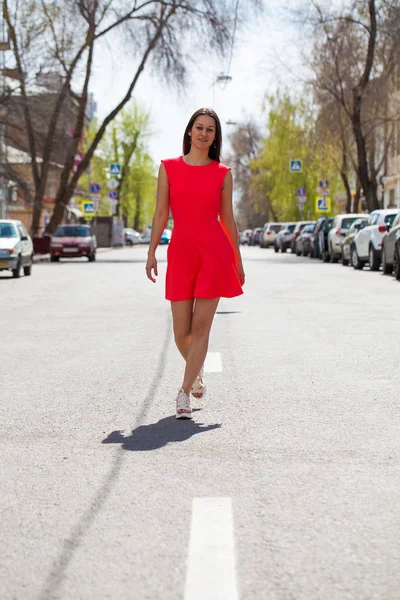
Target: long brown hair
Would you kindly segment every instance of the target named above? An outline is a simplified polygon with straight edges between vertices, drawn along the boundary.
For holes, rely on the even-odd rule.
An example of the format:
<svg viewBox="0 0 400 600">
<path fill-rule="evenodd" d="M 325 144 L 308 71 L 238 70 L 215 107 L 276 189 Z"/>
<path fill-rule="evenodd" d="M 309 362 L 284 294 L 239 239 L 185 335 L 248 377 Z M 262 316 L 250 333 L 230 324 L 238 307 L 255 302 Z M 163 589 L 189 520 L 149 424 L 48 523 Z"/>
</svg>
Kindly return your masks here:
<svg viewBox="0 0 400 600">
<path fill-rule="evenodd" d="M 215 139 L 211 146 L 210 145 L 208 157 L 220 163 L 220 157 L 222 142 L 222 133 L 220 120 L 214 109 L 205 108 L 201 108 L 194 113 L 190 119 L 186 127 L 183 139 L 183 155 L 187 155 L 190 151 L 191 143 L 189 132 L 192 128 L 196 120 L 199 116 L 206 115 L 211 117 L 215 120 L 216 126 L 216 132 Z"/>
</svg>

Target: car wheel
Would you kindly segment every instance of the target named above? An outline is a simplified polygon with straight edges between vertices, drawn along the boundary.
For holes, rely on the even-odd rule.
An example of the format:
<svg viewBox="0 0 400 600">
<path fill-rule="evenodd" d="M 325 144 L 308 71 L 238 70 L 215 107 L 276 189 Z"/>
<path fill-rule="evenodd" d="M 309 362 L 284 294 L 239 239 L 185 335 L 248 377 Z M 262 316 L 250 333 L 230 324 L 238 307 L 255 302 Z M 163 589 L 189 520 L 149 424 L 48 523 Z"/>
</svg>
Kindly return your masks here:
<svg viewBox="0 0 400 600">
<path fill-rule="evenodd" d="M 321 257 L 324 263 L 328 263 L 330 260 L 330 256 L 329 252 L 325 251 L 323 251 L 321 255 Z"/>
<path fill-rule="evenodd" d="M 356 247 L 354 246 L 351 252 L 351 263 L 354 269 L 359 270 L 363 269 L 364 265 L 364 264 L 359 258 Z"/>
<path fill-rule="evenodd" d="M 383 246 L 382 253 L 382 271 L 384 275 L 386 275 L 391 274 L 393 270 L 393 266 L 392 265 L 387 263 L 386 251 L 384 247 Z"/>
<path fill-rule="evenodd" d="M 275 253 L 278 253 L 279 251 L 279 247 L 278 249 L 277 245 L 274 244 L 274 249 Z"/>
<path fill-rule="evenodd" d="M 369 260 L 370 270 L 373 271 L 378 271 L 380 265 L 375 249 L 374 250 L 372 243 L 369 250 Z"/>
<path fill-rule="evenodd" d="M 338 262 L 338 258 L 335 254 L 333 250 L 332 245 L 330 245 L 330 253 L 329 251 L 330 257 L 330 262 L 332 263 L 336 263 Z"/>
<path fill-rule="evenodd" d="M 51 256 L 51 262 L 59 262 L 60 258 L 59 256 Z"/>
<path fill-rule="evenodd" d="M 32 271 L 32 261 L 31 264 L 26 266 L 23 269 L 25 277 L 26 276 L 30 276 Z"/>
<path fill-rule="evenodd" d="M 281 253 L 286 253 L 287 248 L 283 246 L 281 246 Z"/>
<path fill-rule="evenodd" d="M 21 257 L 19 257 L 18 260 L 16 268 L 12 270 L 13 278 L 18 278 L 20 277 L 21 267 Z"/>
<path fill-rule="evenodd" d="M 88 257 L 89 262 L 94 262 L 96 259 L 96 253 L 94 252 L 92 252 Z"/>
<path fill-rule="evenodd" d="M 348 266 L 349 264 L 349 260 L 344 258 L 343 259 L 343 254 L 342 256 L 342 266 Z"/>
</svg>

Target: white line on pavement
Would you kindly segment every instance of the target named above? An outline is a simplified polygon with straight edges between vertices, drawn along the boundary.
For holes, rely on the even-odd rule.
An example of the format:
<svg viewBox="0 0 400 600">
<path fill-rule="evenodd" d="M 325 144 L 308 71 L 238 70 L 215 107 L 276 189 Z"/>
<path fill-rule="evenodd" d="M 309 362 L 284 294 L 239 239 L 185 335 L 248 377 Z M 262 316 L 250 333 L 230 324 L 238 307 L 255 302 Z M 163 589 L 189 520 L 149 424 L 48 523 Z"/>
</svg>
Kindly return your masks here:
<svg viewBox="0 0 400 600">
<path fill-rule="evenodd" d="M 184 600 L 238 600 L 236 580 L 233 528 L 233 520 L 231 499 L 222 497 L 208 498 L 193 498 L 191 526 L 188 559 L 188 564 Z"/>
<path fill-rule="evenodd" d="M 221 353 L 219 352 L 208 352 L 206 358 L 204 367 L 205 371 L 206 372 L 222 372 L 222 366 Z"/>
</svg>

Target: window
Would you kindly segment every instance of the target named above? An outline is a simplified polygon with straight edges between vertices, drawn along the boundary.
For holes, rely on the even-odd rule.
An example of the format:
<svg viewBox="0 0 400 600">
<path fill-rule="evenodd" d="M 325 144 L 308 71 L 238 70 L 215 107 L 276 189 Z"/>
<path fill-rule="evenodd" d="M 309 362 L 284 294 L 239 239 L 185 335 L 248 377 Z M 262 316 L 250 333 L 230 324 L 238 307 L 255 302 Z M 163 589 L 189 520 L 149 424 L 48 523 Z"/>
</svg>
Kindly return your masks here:
<svg viewBox="0 0 400 600">
<path fill-rule="evenodd" d="M 12 223 L 0 223 L 0 238 L 13 238 L 17 237 L 17 233 Z"/>
<path fill-rule="evenodd" d="M 273 231 L 277 233 L 281 230 L 282 227 L 279 225 L 272 225 L 271 224 L 270 229 Z"/>
<path fill-rule="evenodd" d="M 400 213 L 398 214 L 397 214 L 394 220 L 392 225 L 393 227 L 398 225 L 400 222 Z"/>
<path fill-rule="evenodd" d="M 23 228 L 21 224 L 17 224 L 17 227 L 20 238 L 24 237 L 26 235 Z"/>
<path fill-rule="evenodd" d="M 389 207 L 391 207 L 395 206 L 395 191 L 394 189 L 390 189 L 389 192 Z"/>
<path fill-rule="evenodd" d="M 340 224 L 341 229 L 346 229 L 348 230 L 355 220 L 355 218 L 345 218 L 344 220 L 343 218 L 341 225 Z"/>
<path fill-rule="evenodd" d="M 395 213 L 393 214 L 385 215 L 384 220 L 385 224 L 393 225 L 394 220 L 397 215 Z"/>
<path fill-rule="evenodd" d="M 87 227 L 81 226 L 62 226 L 57 229 L 55 233 L 55 237 L 88 237 L 91 235 L 90 231 Z"/>
</svg>

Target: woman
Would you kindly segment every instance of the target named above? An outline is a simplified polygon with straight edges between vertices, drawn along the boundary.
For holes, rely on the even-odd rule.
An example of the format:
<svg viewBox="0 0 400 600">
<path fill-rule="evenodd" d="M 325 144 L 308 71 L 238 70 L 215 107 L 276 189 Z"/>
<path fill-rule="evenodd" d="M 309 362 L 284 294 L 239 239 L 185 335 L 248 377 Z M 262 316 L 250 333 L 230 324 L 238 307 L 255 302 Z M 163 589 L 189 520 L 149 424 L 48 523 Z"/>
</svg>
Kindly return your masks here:
<svg viewBox="0 0 400 600">
<path fill-rule="evenodd" d="M 232 209 L 232 177 L 230 168 L 219 162 L 222 140 L 220 120 L 212 109 L 199 109 L 191 118 L 185 130 L 183 142 L 183 156 L 161 161 L 158 177 L 157 199 L 146 266 L 147 277 L 154 283 L 158 274 L 155 252 L 171 211 L 174 219 L 174 228 L 168 250 L 168 265 L 166 277 L 166 299 L 171 301 L 175 342 L 186 363 L 183 381 L 176 399 L 176 418 L 192 418 L 190 392 L 197 399 L 203 398 L 206 391 L 203 375 L 203 365 L 207 353 L 210 330 L 220 297 L 232 297 L 241 295 L 245 277 L 238 242 L 238 232 Z"/>
</svg>

